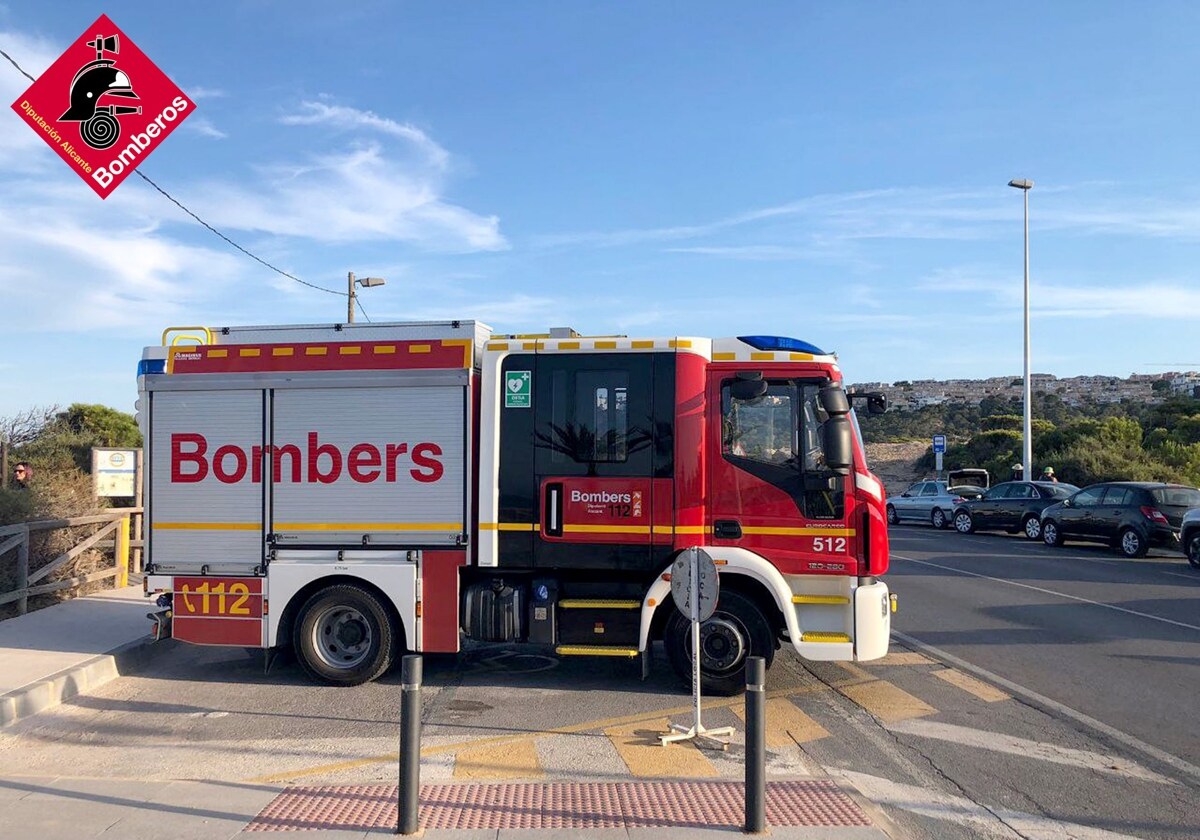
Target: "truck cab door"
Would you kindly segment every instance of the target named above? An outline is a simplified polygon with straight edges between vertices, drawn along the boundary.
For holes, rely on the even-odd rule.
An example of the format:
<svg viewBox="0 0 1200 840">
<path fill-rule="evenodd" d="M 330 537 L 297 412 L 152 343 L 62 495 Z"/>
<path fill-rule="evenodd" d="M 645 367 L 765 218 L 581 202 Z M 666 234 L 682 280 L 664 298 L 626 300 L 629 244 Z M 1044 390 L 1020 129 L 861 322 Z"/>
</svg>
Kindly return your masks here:
<svg viewBox="0 0 1200 840">
<path fill-rule="evenodd" d="M 714 443 L 708 454 L 711 495 L 710 512 L 713 544 L 742 547 L 764 556 L 786 574 L 826 573 L 843 574 L 856 569 L 854 531 L 847 527 L 845 477 L 830 478 L 824 469 L 821 448 L 823 415 L 817 394 L 823 380 L 765 372 L 766 392 L 750 400 L 735 397 L 737 371 L 717 367 L 709 371 L 708 400 L 711 407 L 709 440 Z"/>
</svg>

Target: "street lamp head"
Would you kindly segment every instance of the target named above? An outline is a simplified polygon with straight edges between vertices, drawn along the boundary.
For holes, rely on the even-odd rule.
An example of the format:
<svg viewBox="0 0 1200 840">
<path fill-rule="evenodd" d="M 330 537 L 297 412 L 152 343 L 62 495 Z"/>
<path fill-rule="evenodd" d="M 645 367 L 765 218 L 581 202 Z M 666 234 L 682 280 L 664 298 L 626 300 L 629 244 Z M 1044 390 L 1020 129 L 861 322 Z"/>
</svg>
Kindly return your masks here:
<svg viewBox="0 0 1200 840">
<path fill-rule="evenodd" d="M 368 277 L 366 278 L 361 278 L 357 279 L 358 284 L 364 287 L 374 287 L 381 286 L 386 284 L 386 279 L 375 277 Z"/>
<path fill-rule="evenodd" d="M 1033 180 L 1023 179 L 1013 179 L 1008 182 L 1008 186 L 1028 191 L 1033 188 L 1034 184 Z"/>
</svg>

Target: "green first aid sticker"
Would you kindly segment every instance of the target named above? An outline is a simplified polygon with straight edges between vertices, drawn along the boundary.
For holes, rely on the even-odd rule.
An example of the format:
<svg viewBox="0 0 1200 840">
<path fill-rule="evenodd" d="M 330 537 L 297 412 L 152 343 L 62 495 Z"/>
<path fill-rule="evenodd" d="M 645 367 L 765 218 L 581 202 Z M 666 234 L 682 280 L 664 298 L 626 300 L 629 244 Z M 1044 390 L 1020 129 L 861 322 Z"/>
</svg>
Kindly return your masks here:
<svg viewBox="0 0 1200 840">
<path fill-rule="evenodd" d="M 505 375 L 505 385 L 504 408 L 531 408 L 531 371 L 508 371 Z"/>
</svg>

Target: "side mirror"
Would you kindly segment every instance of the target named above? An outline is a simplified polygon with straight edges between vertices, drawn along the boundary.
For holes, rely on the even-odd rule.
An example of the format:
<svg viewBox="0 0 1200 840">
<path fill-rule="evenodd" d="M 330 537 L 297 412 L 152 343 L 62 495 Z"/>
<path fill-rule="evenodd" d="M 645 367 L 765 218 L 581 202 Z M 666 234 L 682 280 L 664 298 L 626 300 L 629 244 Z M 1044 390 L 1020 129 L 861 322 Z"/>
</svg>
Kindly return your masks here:
<svg viewBox="0 0 1200 840">
<path fill-rule="evenodd" d="M 821 387 L 819 391 L 819 400 L 823 409 L 832 417 L 836 417 L 848 414 L 850 410 L 849 400 L 845 392 L 840 386 L 830 383 Z"/>
<path fill-rule="evenodd" d="M 741 401 L 751 401 L 759 398 L 766 394 L 769 386 L 766 380 L 759 373 L 759 378 L 751 379 L 737 378 L 730 384 L 730 395 L 733 399 Z"/>
<path fill-rule="evenodd" d="M 823 437 L 822 448 L 826 467 L 836 475 L 849 475 L 853 462 L 853 433 L 850 420 L 844 414 L 830 417 L 822 426 Z"/>
<path fill-rule="evenodd" d="M 901 494 L 902 499 L 903 498 L 910 498 L 912 494 L 911 493 L 906 491 Z"/>
<path fill-rule="evenodd" d="M 1066 507 L 1070 507 L 1074 506 L 1072 500 L 1068 498 L 1061 503 Z"/>
<path fill-rule="evenodd" d="M 868 409 L 868 414 L 881 414 L 886 413 L 888 406 L 888 402 L 887 395 L 881 392 L 873 392 L 867 395 Z"/>
</svg>

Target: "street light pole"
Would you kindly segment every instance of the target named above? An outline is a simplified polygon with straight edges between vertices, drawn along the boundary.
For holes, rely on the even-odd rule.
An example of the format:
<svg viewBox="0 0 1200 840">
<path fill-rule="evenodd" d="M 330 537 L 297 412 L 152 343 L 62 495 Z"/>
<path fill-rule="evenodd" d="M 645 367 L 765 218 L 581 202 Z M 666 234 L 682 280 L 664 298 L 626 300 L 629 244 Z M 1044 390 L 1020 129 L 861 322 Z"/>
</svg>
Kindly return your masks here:
<svg viewBox="0 0 1200 840">
<path fill-rule="evenodd" d="M 348 272 L 348 283 L 347 324 L 353 324 L 355 320 L 356 292 L 356 287 L 360 285 L 367 288 L 375 287 L 385 285 L 387 281 L 382 278 L 374 277 L 357 278 L 353 272 Z"/>
<path fill-rule="evenodd" d="M 1035 184 L 1031 179 L 1014 179 L 1009 182 L 1009 186 L 1022 190 L 1024 201 L 1024 367 L 1023 390 L 1023 427 L 1022 478 L 1027 481 L 1032 480 L 1032 420 L 1030 359 L 1031 353 L 1030 328 L 1029 231 L 1029 192 Z"/>
</svg>

